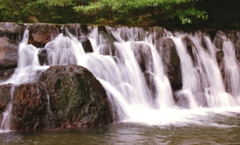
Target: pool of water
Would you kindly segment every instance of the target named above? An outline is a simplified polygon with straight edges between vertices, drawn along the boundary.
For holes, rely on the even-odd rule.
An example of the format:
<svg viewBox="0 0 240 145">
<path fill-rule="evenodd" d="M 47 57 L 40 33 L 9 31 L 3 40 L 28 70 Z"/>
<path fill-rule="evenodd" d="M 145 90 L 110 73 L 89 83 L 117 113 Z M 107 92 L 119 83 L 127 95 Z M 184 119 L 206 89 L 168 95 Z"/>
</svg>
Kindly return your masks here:
<svg viewBox="0 0 240 145">
<path fill-rule="evenodd" d="M 237 114 L 230 116 L 215 114 L 213 119 L 213 117 L 209 119 L 212 123 L 195 124 L 194 122 L 187 124 L 181 125 L 180 123 L 173 125 L 151 125 L 136 123 L 129 123 L 124 122 L 118 123 L 114 123 L 108 126 L 96 128 L 80 129 L 72 129 L 40 131 L 15 131 L 0 134 L 0 144 L 7 145 L 16 145 L 20 144 L 29 145 L 96 145 L 100 144 L 115 145 L 124 145 L 129 144 L 133 145 L 137 144 L 152 145 L 158 144 L 165 145 L 191 145 L 195 144 L 199 145 L 206 144 L 222 145 L 233 144 L 240 144 L 240 115 Z"/>
</svg>

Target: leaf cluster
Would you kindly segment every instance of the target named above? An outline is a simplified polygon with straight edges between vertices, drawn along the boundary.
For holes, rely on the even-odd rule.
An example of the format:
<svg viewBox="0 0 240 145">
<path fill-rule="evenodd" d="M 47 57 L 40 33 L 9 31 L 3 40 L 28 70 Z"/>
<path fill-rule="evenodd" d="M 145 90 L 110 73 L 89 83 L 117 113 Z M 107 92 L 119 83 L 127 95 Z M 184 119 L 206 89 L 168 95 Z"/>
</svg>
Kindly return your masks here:
<svg viewBox="0 0 240 145">
<path fill-rule="evenodd" d="M 194 6 L 194 4 L 195 0 L 97 0 L 99 1 L 89 3 L 89 5 L 82 6 L 75 6 L 74 8 L 77 12 L 82 13 L 88 15 L 99 15 L 103 14 L 106 10 L 110 11 L 113 15 L 112 14 L 112 18 L 116 17 L 116 15 L 125 17 L 139 17 L 144 14 L 148 13 L 153 14 L 155 14 L 158 19 L 161 19 L 158 17 L 163 17 L 169 19 L 174 19 L 178 18 L 183 24 L 188 23 L 192 23 L 192 18 L 202 19 L 206 19 L 207 15 L 205 11 L 197 10 Z M 130 14 L 134 13 L 134 15 Z"/>
</svg>

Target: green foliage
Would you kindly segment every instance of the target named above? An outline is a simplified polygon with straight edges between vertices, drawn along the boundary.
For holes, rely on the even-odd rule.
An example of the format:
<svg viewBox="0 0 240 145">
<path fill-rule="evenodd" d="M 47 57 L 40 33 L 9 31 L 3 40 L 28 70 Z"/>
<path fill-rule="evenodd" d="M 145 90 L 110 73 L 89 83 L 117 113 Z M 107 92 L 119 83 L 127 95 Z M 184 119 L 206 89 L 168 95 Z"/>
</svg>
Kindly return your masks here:
<svg viewBox="0 0 240 145">
<path fill-rule="evenodd" d="M 72 5 L 73 3 L 73 1 L 71 0 L 38 0 L 38 2 L 45 4 L 47 4 L 49 6 L 59 6 L 64 7 L 62 6 Z"/>
<path fill-rule="evenodd" d="M 168 19 L 173 19 L 177 18 L 182 21 L 183 24 L 188 23 L 192 23 L 192 18 L 203 19 L 207 18 L 207 16 L 206 12 L 198 10 L 194 7 L 194 4 L 195 0 L 98 0 L 97 2 L 93 2 L 86 6 L 75 6 L 74 9 L 80 13 L 82 13 L 88 15 L 99 15 L 103 14 L 106 10 L 110 11 L 110 12 L 115 15 L 110 16 L 113 18 L 117 15 L 120 20 L 122 15 L 125 18 L 129 16 L 134 17 L 140 17 L 143 13 L 141 12 L 144 12 L 144 14 L 149 13 L 154 14 L 158 17 L 164 17 Z M 134 12 L 134 16 L 130 14 Z"/>
<path fill-rule="evenodd" d="M 36 22 L 59 23 L 71 23 L 112 24 L 135 25 L 145 25 L 149 26 L 158 25 L 165 27 L 187 27 L 185 28 L 194 27 L 213 27 L 236 28 L 240 28 L 240 17 L 239 0 L 0 0 L 0 21 L 9 21 L 22 23 L 23 22 Z"/>
</svg>

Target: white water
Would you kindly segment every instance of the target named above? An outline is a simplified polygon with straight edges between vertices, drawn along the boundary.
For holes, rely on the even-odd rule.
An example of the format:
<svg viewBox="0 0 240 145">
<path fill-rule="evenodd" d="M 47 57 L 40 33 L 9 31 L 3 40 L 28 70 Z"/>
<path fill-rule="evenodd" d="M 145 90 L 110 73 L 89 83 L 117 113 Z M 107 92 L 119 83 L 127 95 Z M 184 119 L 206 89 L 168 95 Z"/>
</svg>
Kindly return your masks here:
<svg viewBox="0 0 240 145">
<path fill-rule="evenodd" d="M 38 49 L 32 45 L 28 45 L 28 29 L 26 29 L 25 33 L 24 31 L 23 39 L 19 45 L 18 56 L 19 56 L 18 65 L 14 73 L 9 79 L 4 82 L 1 82 L 0 84 L 12 84 L 10 92 L 11 96 L 11 99 L 5 110 L 3 114 L 3 119 L 1 123 L 0 133 L 2 132 L 6 132 L 10 131 L 11 126 L 10 124 L 11 120 L 11 116 L 13 96 L 15 89 L 16 86 L 24 83 L 33 82 L 37 80 L 39 76 L 39 72 L 42 71 L 46 70 L 48 67 L 43 67 L 39 65 L 38 56 L 37 58 L 38 50 Z"/>
<path fill-rule="evenodd" d="M 107 92 L 116 121 L 125 122 L 134 122 L 152 125 L 180 125 L 195 124 L 219 126 L 213 119 L 215 114 L 230 116 L 234 113 L 239 113 L 240 109 L 239 89 L 238 88 L 240 82 L 238 61 L 237 62 L 233 46 L 230 40 L 226 38 L 223 45 L 225 72 L 225 79 L 223 80 L 221 73 L 216 60 L 215 54 L 217 50 L 208 36 L 200 33 L 193 35 L 181 33 L 165 33 L 166 37 L 172 39 L 175 44 L 180 60 L 182 76 L 182 89 L 172 93 L 172 91 L 168 77 L 165 73 L 161 55 L 157 50 L 158 42 L 156 31 L 146 31 L 140 28 L 133 28 L 121 27 L 114 29 L 110 27 L 106 27 L 107 32 L 99 31 L 98 28 L 94 28 L 89 35 L 86 35 L 92 43 L 94 53 L 85 53 L 81 44 L 78 39 L 67 31 L 69 37 L 60 34 L 52 41 L 44 46 L 48 53 L 48 61 L 50 65 L 56 65 L 79 64 L 89 69 L 97 78 L 101 83 Z M 38 60 L 37 56 L 39 49 L 27 43 L 28 30 L 26 30 L 22 42 L 19 47 L 19 62 L 18 67 L 12 77 L 4 83 L 20 84 L 37 80 L 39 71 L 45 71 L 49 66 L 40 66 Z M 194 44 L 193 54 L 194 58 L 191 57 L 182 39 L 187 36 Z M 180 108 L 174 101 L 173 93 L 180 100 L 182 100 Z M 202 46 L 202 41 L 205 41 L 207 49 Z"/>
</svg>

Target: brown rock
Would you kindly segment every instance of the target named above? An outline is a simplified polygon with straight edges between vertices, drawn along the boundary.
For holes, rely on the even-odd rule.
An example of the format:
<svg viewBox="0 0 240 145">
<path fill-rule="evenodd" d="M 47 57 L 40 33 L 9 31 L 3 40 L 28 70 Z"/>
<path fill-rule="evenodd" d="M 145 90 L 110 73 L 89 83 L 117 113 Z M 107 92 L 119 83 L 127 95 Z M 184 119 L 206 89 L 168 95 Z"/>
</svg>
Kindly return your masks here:
<svg viewBox="0 0 240 145">
<path fill-rule="evenodd" d="M 22 26 L 19 25 L 15 23 L 7 22 L 1 22 L 0 25 L 0 35 L 5 34 L 22 34 L 23 31 Z"/>
<path fill-rule="evenodd" d="M 93 52 L 93 50 L 90 40 L 87 38 L 86 38 L 81 41 L 83 48 L 86 53 L 89 52 Z"/>
<path fill-rule="evenodd" d="M 9 39 L 4 37 L 0 37 L 0 69 L 1 67 L 6 68 L 15 68 L 17 66 L 18 56 L 18 44 L 15 42 Z"/>
<path fill-rule="evenodd" d="M 10 95 L 11 85 L 12 84 L 6 84 L 4 85 L 0 85 L 0 113 L 1 113 L 0 115 L 2 115 L 2 112 L 4 112 L 7 105 L 11 99 Z"/>
<path fill-rule="evenodd" d="M 3 81 L 4 81 L 10 78 L 13 73 L 14 73 L 15 69 L 5 69 L 1 68 L 3 69 L 0 68 L 0 82 Z"/>
<path fill-rule="evenodd" d="M 197 47 L 195 45 L 189 37 L 185 36 L 186 37 L 182 38 L 182 40 L 186 47 L 188 52 L 192 59 L 195 64 L 195 62 L 194 59 L 195 61 L 194 55 L 194 51 L 197 52 L 198 52 Z"/>
<path fill-rule="evenodd" d="M 15 86 L 15 91 L 13 99 L 13 104 L 11 122 L 11 129 L 16 130 L 27 130 L 38 129 L 42 129 L 46 128 L 47 120 L 47 102 L 48 102 L 46 93 L 40 83 L 26 83 L 28 84 L 24 84 L 17 86 Z"/>
<path fill-rule="evenodd" d="M 43 48 L 39 50 L 38 57 L 39 62 L 41 66 L 44 65 L 48 65 L 49 64 L 48 61 L 47 57 L 48 53 L 47 55 L 47 49 Z"/>
<path fill-rule="evenodd" d="M 47 43 L 54 39 L 58 34 L 56 25 L 46 24 L 33 24 L 35 25 L 30 25 L 29 28 L 29 38 L 28 43 L 33 45 L 37 47 L 44 47 L 46 44 Z"/>
<path fill-rule="evenodd" d="M 160 40 L 162 45 L 162 51 L 161 53 L 163 61 L 164 67 L 169 78 L 170 83 L 173 91 L 174 92 L 182 88 L 182 82 L 181 65 L 180 59 L 179 57 L 174 43 L 171 39 L 167 38 L 165 38 Z"/>
<path fill-rule="evenodd" d="M 51 107 L 53 118 L 51 124 L 53 128 L 60 127 L 67 128 L 100 126 L 109 124 L 112 120 L 112 116 L 105 91 L 101 84 L 99 82 L 93 75 L 92 73 L 85 68 L 77 65 L 69 65 L 67 66 L 52 66 L 41 75 L 40 80 L 44 83 L 44 87 L 49 95 L 51 102 Z"/>
</svg>

